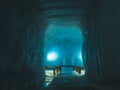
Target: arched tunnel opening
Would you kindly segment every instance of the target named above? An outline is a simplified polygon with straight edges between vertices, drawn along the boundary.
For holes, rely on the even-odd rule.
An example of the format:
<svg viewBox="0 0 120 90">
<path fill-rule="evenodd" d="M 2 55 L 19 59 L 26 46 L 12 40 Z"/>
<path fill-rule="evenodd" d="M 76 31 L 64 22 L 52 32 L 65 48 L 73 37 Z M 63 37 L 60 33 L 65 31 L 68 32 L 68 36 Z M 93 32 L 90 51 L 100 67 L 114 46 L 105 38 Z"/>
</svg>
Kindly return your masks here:
<svg viewBox="0 0 120 90">
<path fill-rule="evenodd" d="M 54 86 L 55 84 L 52 83 L 57 82 L 56 83 L 57 86 L 60 82 L 63 83 L 63 85 L 65 80 L 69 82 L 75 82 L 76 86 L 77 80 L 71 80 L 70 81 L 71 77 L 78 78 L 76 77 L 82 78 L 79 76 L 86 77 L 88 74 L 88 76 L 93 73 L 99 74 L 98 73 L 93 71 L 89 72 L 90 67 L 86 64 L 90 64 L 92 62 L 87 60 L 89 57 L 86 58 L 86 55 L 84 55 L 84 59 L 82 54 L 84 50 L 85 51 L 83 46 L 85 43 L 87 39 L 91 36 L 91 38 L 95 37 L 89 33 L 89 29 L 93 30 L 92 31 L 92 33 L 95 33 L 95 29 L 92 29 L 95 26 L 92 24 L 87 24 L 94 21 L 94 17 L 90 14 L 94 12 L 90 12 L 93 10 L 94 11 L 93 7 L 91 7 L 92 4 L 93 3 L 88 0 L 86 1 L 74 1 L 70 0 L 72 1 L 62 1 L 64 2 L 58 1 L 59 2 L 53 1 L 49 2 L 45 1 L 42 2 L 44 3 L 43 6 L 44 10 L 43 11 L 44 18 L 47 23 L 47 27 L 45 31 L 44 38 L 44 58 L 43 62 L 45 67 L 45 84 L 50 84 L 50 86 Z M 68 79 L 63 78 L 64 76 L 68 77 Z M 93 53 L 96 52 L 96 47 Z M 94 68 L 94 65 L 97 65 L 95 62 L 93 66 Z M 94 78 L 95 78 L 93 75 L 91 76 Z M 57 78 L 62 77 L 59 79 Z M 73 87 L 75 86 L 73 85 L 72 85 Z M 58 82 L 55 81 L 60 81 Z M 86 71 L 86 75 L 85 73 Z"/>
<path fill-rule="evenodd" d="M 74 75 L 83 75 L 85 74 L 85 70 L 82 57 L 82 47 L 84 40 L 82 33 L 79 27 L 76 25 L 69 26 L 68 24 L 63 25 L 58 25 L 54 24 L 50 25 L 49 25 L 45 33 L 44 40 L 44 62 L 46 78 L 46 83 L 52 81 L 50 80 L 57 76 L 61 75 L 65 76 Z"/>
<path fill-rule="evenodd" d="M 120 9 L 120 0 L 27 0 L 1 0 L 0 3 L 1 16 L 0 19 L 1 24 L 0 31 L 0 42 L 1 40 L 0 49 L 0 90 L 62 90 L 119 90 L 120 72 L 119 58 L 120 48 L 120 26 L 119 24 L 120 20 L 119 15 L 120 17 L 119 7 Z"/>
</svg>

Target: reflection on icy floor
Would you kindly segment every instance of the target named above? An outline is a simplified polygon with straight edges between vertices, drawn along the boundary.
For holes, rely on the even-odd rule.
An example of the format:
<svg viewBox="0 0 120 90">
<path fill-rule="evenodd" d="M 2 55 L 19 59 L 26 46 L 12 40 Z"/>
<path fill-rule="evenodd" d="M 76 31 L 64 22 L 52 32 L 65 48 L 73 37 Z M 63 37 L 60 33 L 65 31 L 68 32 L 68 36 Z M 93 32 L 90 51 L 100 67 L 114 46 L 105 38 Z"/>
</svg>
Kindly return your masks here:
<svg viewBox="0 0 120 90">
<path fill-rule="evenodd" d="M 47 70 L 45 71 L 46 75 L 45 80 L 44 87 L 46 87 L 51 83 L 54 78 L 60 75 L 61 77 L 61 75 L 65 76 L 70 75 L 75 75 L 84 76 L 85 74 L 85 70 L 83 68 L 81 71 L 81 74 L 80 74 L 75 71 L 74 71 L 70 74 L 71 73 L 67 74 L 68 73 L 60 74 L 54 74 L 54 70 Z"/>
<path fill-rule="evenodd" d="M 47 87 L 52 81 L 55 77 L 57 77 L 58 74 L 55 73 L 53 69 L 50 69 L 45 71 L 45 77 L 46 75 L 45 80 L 44 86 Z"/>
<path fill-rule="evenodd" d="M 85 69 L 82 69 L 81 71 L 81 75 L 85 75 Z"/>
<path fill-rule="evenodd" d="M 54 78 L 55 77 L 46 76 L 45 78 L 45 82 L 44 86 L 46 87 L 51 83 Z"/>
</svg>

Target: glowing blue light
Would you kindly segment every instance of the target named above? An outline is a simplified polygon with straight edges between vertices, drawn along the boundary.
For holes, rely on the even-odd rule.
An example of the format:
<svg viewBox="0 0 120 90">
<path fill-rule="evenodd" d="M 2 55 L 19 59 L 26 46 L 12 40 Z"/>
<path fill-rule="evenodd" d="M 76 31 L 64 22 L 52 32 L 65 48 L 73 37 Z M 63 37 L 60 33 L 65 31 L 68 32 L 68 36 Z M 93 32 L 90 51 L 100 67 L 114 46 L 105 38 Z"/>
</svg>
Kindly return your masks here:
<svg viewBox="0 0 120 90">
<path fill-rule="evenodd" d="M 79 59 L 82 61 L 83 60 L 82 55 L 82 53 L 79 54 Z"/>
<path fill-rule="evenodd" d="M 52 61 L 56 60 L 58 56 L 56 52 L 50 52 L 49 54 L 48 52 L 47 59 L 48 61 Z"/>
</svg>

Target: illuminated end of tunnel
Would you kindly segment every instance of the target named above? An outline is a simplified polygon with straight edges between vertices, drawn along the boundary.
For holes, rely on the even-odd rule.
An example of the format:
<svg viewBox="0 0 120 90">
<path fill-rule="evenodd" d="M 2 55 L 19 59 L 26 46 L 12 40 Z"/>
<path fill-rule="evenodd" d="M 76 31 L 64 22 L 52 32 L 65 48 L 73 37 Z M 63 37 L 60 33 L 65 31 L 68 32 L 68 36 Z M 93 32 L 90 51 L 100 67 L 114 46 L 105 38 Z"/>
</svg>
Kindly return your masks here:
<svg viewBox="0 0 120 90">
<path fill-rule="evenodd" d="M 50 61 L 54 61 L 58 58 L 58 54 L 55 52 L 49 52 L 47 55 L 47 60 Z"/>
</svg>

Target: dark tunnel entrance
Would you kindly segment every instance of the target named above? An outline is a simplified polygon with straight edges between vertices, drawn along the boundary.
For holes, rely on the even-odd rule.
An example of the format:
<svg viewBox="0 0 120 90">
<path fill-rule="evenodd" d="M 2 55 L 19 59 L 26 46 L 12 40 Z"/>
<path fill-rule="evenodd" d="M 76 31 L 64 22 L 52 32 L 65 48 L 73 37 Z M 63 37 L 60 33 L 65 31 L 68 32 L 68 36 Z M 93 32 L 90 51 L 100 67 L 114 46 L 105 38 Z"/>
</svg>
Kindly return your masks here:
<svg viewBox="0 0 120 90">
<path fill-rule="evenodd" d="M 0 0 L 1 17 L 0 38 L 1 43 L 0 44 L 0 90 L 42 90 L 44 85 L 43 85 L 46 78 L 45 74 L 52 75 L 55 77 L 49 85 L 53 86 L 54 89 L 49 89 L 47 90 L 120 90 L 120 45 L 120 0 Z M 72 73 L 76 67 L 76 72 L 79 73 L 79 67 L 82 66 L 85 68 L 85 73 L 84 78 L 73 77 Z M 58 77 L 58 75 L 61 76 L 69 73 L 72 77 Z M 96 87 L 96 89 L 92 89 L 91 86 Z M 83 61 L 83 65 L 79 62 Z M 72 66 L 76 66 L 73 70 Z M 52 79 L 48 77 L 49 81 Z M 88 87 L 88 89 L 84 88 L 82 87 Z M 67 87 L 67 89 L 63 88 Z M 119 87 L 118 89 L 115 87 Z"/>
<path fill-rule="evenodd" d="M 18 90 L 30 88 L 32 90 L 38 88 L 42 88 L 45 80 L 50 79 L 47 81 L 52 81 L 53 78 L 48 78 L 49 75 L 53 77 L 60 76 L 73 76 L 77 74 L 78 76 L 85 75 L 89 76 L 89 78 L 94 80 L 96 79 L 98 80 L 102 70 L 101 71 L 100 52 L 99 44 L 100 46 L 99 37 L 99 33 L 95 26 L 95 22 L 93 17 L 94 11 L 90 4 L 90 0 L 82 0 L 78 1 L 72 0 L 69 1 L 59 0 L 58 1 L 54 0 L 51 2 L 48 0 L 40 0 L 40 4 L 36 2 L 36 9 L 30 0 L 30 6 L 25 2 L 20 4 L 21 6 L 19 7 L 19 3 L 14 2 L 13 4 L 14 6 L 11 5 L 13 3 L 8 3 L 10 4 L 10 8 L 8 6 L 2 16 L 6 15 L 5 20 L 7 23 L 3 23 L 3 29 L 3 33 L 0 33 L 2 44 L 1 43 L 0 65 L 1 85 L 0 90 L 4 90 L 4 88 L 7 90 L 14 90 Z M 58 87 L 64 86 L 64 83 L 69 83 L 68 86 L 73 87 L 79 87 L 80 83 L 84 83 L 80 78 L 72 77 L 68 78 L 62 78 L 53 81 L 54 85 L 58 85 Z M 73 83 L 69 82 L 71 79 L 74 80 Z M 4 26 L 8 24 L 8 27 L 4 27 Z M 9 9 L 11 13 L 9 15 Z M 44 69 L 45 66 L 45 71 Z"/>
</svg>

